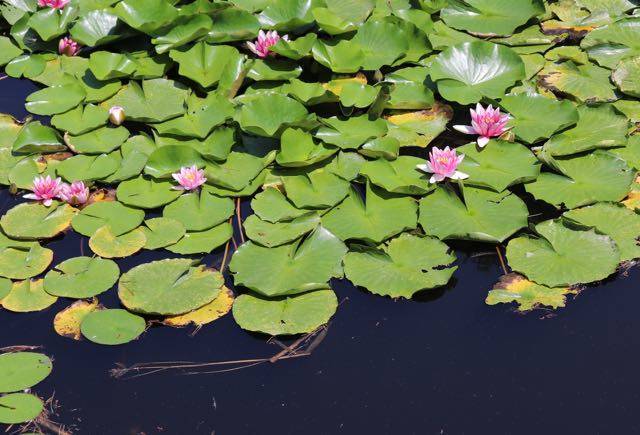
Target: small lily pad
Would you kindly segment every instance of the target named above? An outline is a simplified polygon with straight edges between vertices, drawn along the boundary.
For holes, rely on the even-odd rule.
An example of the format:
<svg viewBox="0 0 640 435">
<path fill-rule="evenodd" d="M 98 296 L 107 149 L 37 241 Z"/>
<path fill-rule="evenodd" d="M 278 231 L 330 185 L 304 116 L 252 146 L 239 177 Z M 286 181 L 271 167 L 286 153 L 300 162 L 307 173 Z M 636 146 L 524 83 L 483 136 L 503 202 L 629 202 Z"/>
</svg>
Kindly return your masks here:
<svg viewBox="0 0 640 435">
<path fill-rule="evenodd" d="M 566 296 L 577 292 L 567 287 L 547 287 L 528 280 L 520 274 L 514 273 L 510 273 L 501 277 L 499 281 L 488 294 L 485 302 L 489 305 L 495 305 L 501 303 L 517 302 L 518 306 L 518 311 L 524 312 L 529 311 L 542 306 L 555 309 L 566 306 Z"/>
<path fill-rule="evenodd" d="M 32 394 L 22 393 L 14 393 L 0 397 L 0 423 L 7 424 L 19 424 L 28 422 L 33 420 L 41 414 L 44 409 L 44 404 L 40 398 Z"/>
<path fill-rule="evenodd" d="M 26 279 L 38 275 L 46 270 L 53 258 L 53 251 L 49 249 L 41 247 L 36 241 L 27 245 L 0 245 L 0 276 L 13 279 Z"/>
<path fill-rule="evenodd" d="M 81 340 L 82 336 L 81 329 L 81 324 L 84 318 L 90 313 L 99 309 L 102 309 L 95 297 L 92 301 L 80 300 L 76 301 L 65 309 L 57 313 L 53 322 L 54 329 L 58 335 L 76 340 L 76 341 Z"/>
<path fill-rule="evenodd" d="M 81 323 L 81 331 L 83 336 L 94 343 L 105 345 L 118 345 L 127 343 L 136 339 L 146 330 L 146 321 L 141 317 L 133 314 L 123 309 L 105 309 L 103 310 L 96 310 L 89 313 L 84 317 Z"/>
<path fill-rule="evenodd" d="M 52 362 L 50 358 L 44 354 L 31 352 L 16 352 L 14 353 L 5 353 L 0 355 L 0 393 L 6 393 L 19 391 L 29 389 L 43 380 L 52 372 Z"/>
</svg>

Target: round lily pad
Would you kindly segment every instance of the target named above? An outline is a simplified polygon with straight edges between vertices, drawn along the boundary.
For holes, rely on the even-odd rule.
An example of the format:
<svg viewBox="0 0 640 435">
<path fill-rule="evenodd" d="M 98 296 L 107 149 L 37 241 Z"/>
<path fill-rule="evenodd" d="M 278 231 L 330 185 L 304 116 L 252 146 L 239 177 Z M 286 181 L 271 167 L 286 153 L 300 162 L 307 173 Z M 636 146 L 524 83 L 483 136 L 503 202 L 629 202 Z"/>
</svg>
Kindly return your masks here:
<svg viewBox="0 0 640 435">
<path fill-rule="evenodd" d="M 22 393 L 14 393 L 0 397 L 0 423 L 7 424 L 17 424 L 29 422 L 39 416 L 44 408 L 44 403 L 36 396 L 32 394 Z"/>
<path fill-rule="evenodd" d="M 513 270 L 521 273 L 534 282 L 551 287 L 557 287 L 592 282 L 604 279 L 616 271 L 620 258 L 620 252 L 614 241 L 608 236 L 598 234 L 593 230 L 573 229 L 561 220 L 549 220 L 536 225 L 535 229 L 538 237 L 527 235 L 519 237 L 510 241 L 506 251 L 509 264 Z"/>
<path fill-rule="evenodd" d="M 175 327 L 184 327 L 190 324 L 200 327 L 206 324 L 210 323 L 227 314 L 231 309 L 234 302 L 234 293 L 228 288 L 223 286 L 218 296 L 211 302 L 195 310 L 188 313 L 176 316 L 171 316 L 164 319 L 163 324 Z"/>
<path fill-rule="evenodd" d="M 145 331 L 146 323 L 144 319 L 123 309 L 105 309 L 93 311 L 86 315 L 82 321 L 81 326 L 81 331 L 83 336 L 94 343 L 106 345 L 118 345 L 127 343 L 136 339 Z"/>
<path fill-rule="evenodd" d="M 96 231 L 89 240 L 89 245 L 93 252 L 102 257 L 107 258 L 123 258 L 134 254 L 143 248 L 146 242 L 146 238 L 142 229 L 138 228 L 129 232 L 119 235 L 115 235 L 109 225 L 105 225 Z"/>
<path fill-rule="evenodd" d="M 56 302 L 58 298 L 49 294 L 44 291 L 43 280 L 27 280 L 15 282 L 9 294 L 1 300 L 2 307 L 10 311 L 17 312 L 32 312 L 44 310 Z"/>
<path fill-rule="evenodd" d="M 46 274 L 44 281 L 44 287 L 46 292 L 52 295 L 62 297 L 79 298 L 77 299 L 93 297 L 111 288 L 117 281 L 120 273 L 118 265 L 114 261 L 93 257 L 76 257 L 67 260 L 59 264 Z"/>
<path fill-rule="evenodd" d="M 241 328 L 250 331 L 260 332 L 272 335 L 286 335 L 307 333 L 328 322 L 337 309 L 337 299 L 335 293 L 331 290 L 318 290 L 294 296 L 277 299 L 268 299 L 248 294 L 244 294 L 238 297 L 233 306 L 233 314 L 234 318 Z"/>
<path fill-rule="evenodd" d="M 227 220 L 235 211 L 233 199 L 225 198 L 214 195 L 204 190 L 199 191 L 182 195 L 180 198 L 164 207 L 163 212 L 163 217 L 174 219 L 181 222 L 187 231 L 202 231 L 213 227 Z"/>
<path fill-rule="evenodd" d="M 141 176 L 134 179 L 121 182 L 118 186 L 117 191 L 117 196 L 118 200 L 125 204 L 136 207 L 148 209 L 156 208 L 172 202 L 182 194 L 182 191 L 173 189 L 174 185 L 171 181 L 161 181 Z"/>
<path fill-rule="evenodd" d="M 10 209 L 0 220 L 0 224 L 3 230 L 8 236 L 20 239 L 32 239 L 51 238 L 57 235 L 69 227 L 73 217 L 77 210 L 67 204 L 55 203 L 49 207 L 47 207 L 39 203 L 24 203 Z"/>
<path fill-rule="evenodd" d="M 12 286 L 12 282 L 10 279 L 4 278 L 0 278 L 0 303 L 4 297 L 10 292 Z"/>
<path fill-rule="evenodd" d="M 216 271 L 207 268 L 201 265 L 195 265 L 191 259 L 167 259 L 143 264 L 135 267 L 121 276 L 119 284 L 118 295 L 124 306 L 133 311 L 146 314 L 161 315 L 180 315 L 194 310 L 212 301 L 217 297 L 224 282 L 222 275 Z"/>
<path fill-rule="evenodd" d="M 26 279 L 38 275 L 46 270 L 53 258 L 53 251 L 49 249 L 41 247 L 36 241 L 27 246 L 5 247 L 0 247 L 0 276 L 13 279 Z"/>
<path fill-rule="evenodd" d="M 143 248 L 151 250 L 162 248 L 176 243 L 184 236 L 186 231 L 183 224 L 178 220 L 162 217 L 145 220 L 145 225 L 140 228 L 145 236 L 146 242 Z"/>
<path fill-rule="evenodd" d="M 72 219 L 72 223 L 73 229 L 81 234 L 90 237 L 100 228 L 106 225 L 110 225 L 112 232 L 116 235 L 120 235 L 128 232 L 138 227 L 142 222 L 145 215 L 144 211 L 134 208 L 126 206 L 117 201 L 100 201 L 92 204 L 86 207 Z"/>
<path fill-rule="evenodd" d="M 224 222 L 219 225 L 204 231 L 200 231 L 186 232 L 182 238 L 177 243 L 167 246 L 166 249 L 172 252 L 185 255 L 202 253 L 203 254 L 209 253 L 218 247 L 223 245 L 233 236 L 233 226 L 228 222 Z"/>
<path fill-rule="evenodd" d="M 32 352 L 16 352 L 14 353 L 5 353 L 0 355 L 0 393 L 16 392 L 30 388 L 42 381 L 52 372 L 52 362 L 50 358 L 44 354 Z"/>
<path fill-rule="evenodd" d="M 71 338 L 75 340 L 80 340 L 82 336 L 80 328 L 83 319 L 90 313 L 98 309 L 102 309 L 95 297 L 91 302 L 84 300 L 80 300 L 76 301 L 68 307 L 56 314 L 53 322 L 54 330 L 61 336 Z"/>
</svg>

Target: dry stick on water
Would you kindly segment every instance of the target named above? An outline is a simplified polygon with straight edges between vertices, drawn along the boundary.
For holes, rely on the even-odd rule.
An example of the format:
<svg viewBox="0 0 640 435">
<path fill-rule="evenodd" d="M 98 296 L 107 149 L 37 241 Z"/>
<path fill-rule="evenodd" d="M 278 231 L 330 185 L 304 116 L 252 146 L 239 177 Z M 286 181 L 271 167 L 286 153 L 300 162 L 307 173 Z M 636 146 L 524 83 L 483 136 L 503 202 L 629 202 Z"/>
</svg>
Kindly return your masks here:
<svg viewBox="0 0 640 435">
<path fill-rule="evenodd" d="M 496 249 L 500 263 L 501 266 L 505 275 L 508 274 L 508 273 L 499 245 L 496 245 Z"/>
<path fill-rule="evenodd" d="M 236 198 L 236 215 L 238 227 L 240 233 L 241 243 L 245 243 L 245 240 L 243 232 L 242 220 L 240 204 L 240 197 Z"/>
<path fill-rule="evenodd" d="M 228 372 L 251 367 L 268 362 L 274 363 L 281 360 L 302 357 L 311 355 L 311 350 L 315 349 L 326 336 L 329 325 L 322 325 L 311 332 L 298 339 L 291 345 L 269 358 L 259 358 L 210 362 L 206 363 L 164 362 L 137 363 L 127 367 L 121 365 L 117 368 L 110 370 L 111 377 L 120 378 L 125 376 L 129 379 L 172 370 L 190 370 L 183 374 L 189 375 L 200 374 L 207 374 Z M 233 367 L 211 371 L 202 371 L 202 369 L 216 367 L 219 366 L 237 366 Z"/>
</svg>

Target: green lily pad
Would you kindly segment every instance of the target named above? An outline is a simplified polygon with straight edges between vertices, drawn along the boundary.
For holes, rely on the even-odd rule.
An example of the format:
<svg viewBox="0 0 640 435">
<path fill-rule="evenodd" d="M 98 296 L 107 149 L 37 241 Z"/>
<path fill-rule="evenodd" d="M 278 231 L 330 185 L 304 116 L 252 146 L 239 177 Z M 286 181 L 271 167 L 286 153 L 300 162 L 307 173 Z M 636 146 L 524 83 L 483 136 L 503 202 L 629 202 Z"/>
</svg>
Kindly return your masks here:
<svg viewBox="0 0 640 435">
<path fill-rule="evenodd" d="M 144 233 L 140 227 L 124 234 L 116 235 L 108 224 L 96 230 L 89 240 L 89 245 L 92 251 L 103 258 L 123 258 L 134 254 L 143 248 L 146 243 L 146 239 Z"/>
<path fill-rule="evenodd" d="M 22 393 L 15 393 L 6 395 L 0 397 L 0 423 L 5 424 L 19 424 L 29 422 L 39 416 L 44 411 L 44 403 L 36 396 L 32 394 Z"/>
<path fill-rule="evenodd" d="M 146 225 L 141 228 L 145 236 L 146 242 L 144 246 L 145 249 L 153 250 L 165 247 L 176 243 L 185 235 L 186 231 L 184 225 L 177 220 L 164 217 L 147 219 L 144 224 Z"/>
<path fill-rule="evenodd" d="M 610 71 L 592 64 L 582 65 L 577 65 L 571 61 L 566 61 L 560 64 L 552 63 L 548 63 L 543 70 L 539 73 L 540 83 L 544 88 L 563 94 L 567 94 L 574 97 L 579 101 L 589 104 L 601 102 L 608 102 L 618 100 L 615 91 L 615 86 L 609 81 Z"/>
<path fill-rule="evenodd" d="M 123 0 L 117 4 L 113 10 L 116 15 L 123 21 L 131 27 L 144 33 L 151 34 L 175 21 L 180 12 L 167 0 Z"/>
<path fill-rule="evenodd" d="M 335 293 L 331 290 L 318 290 L 299 295 L 278 299 L 269 299 L 247 294 L 240 295 L 235 301 L 233 307 L 233 316 L 240 327 L 249 331 L 266 333 L 272 335 L 291 335 L 311 332 L 320 326 L 328 322 L 336 310 L 338 305 Z"/>
<path fill-rule="evenodd" d="M 129 131 L 123 127 L 112 128 L 108 127 L 101 127 L 77 136 L 65 135 L 65 141 L 71 150 L 77 153 L 88 154 L 99 154 L 108 153 L 120 147 L 129 137 Z"/>
<path fill-rule="evenodd" d="M 120 272 L 118 265 L 113 261 L 95 257 L 76 257 L 64 261 L 56 266 L 45 275 L 44 282 L 44 288 L 46 292 L 54 296 L 81 299 L 95 296 L 106 291 L 114 285 L 118 279 Z"/>
<path fill-rule="evenodd" d="M 324 160 L 335 154 L 339 149 L 329 146 L 321 142 L 316 144 L 311 134 L 300 129 L 288 128 L 283 133 L 281 137 L 281 148 L 276 157 L 276 162 L 280 165 L 286 167 L 299 167 L 308 166 Z"/>
<path fill-rule="evenodd" d="M 611 69 L 615 68 L 620 61 L 626 58 L 640 55 L 640 45 L 638 37 L 640 36 L 640 19 L 630 17 L 597 28 L 587 34 L 580 44 L 581 48 L 593 59 L 600 65 Z"/>
<path fill-rule="evenodd" d="M 0 224 L 3 230 L 8 236 L 19 239 L 33 239 L 50 238 L 54 237 L 69 227 L 77 210 L 65 203 L 54 202 L 50 207 L 37 203 L 23 203 L 16 206 L 9 210 L 0 220 Z"/>
<path fill-rule="evenodd" d="M 2 36 L 0 39 L 0 56 L 0 65 L 4 66 L 5 65 L 23 53 L 22 50 L 15 45 L 13 43 L 8 37 Z"/>
<path fill-rule="evenodd" d="M 552 156 L 562 156 L 600 148 L 608 148 L 626 144 L 627 140 L 626 136 L 628 125 L 628 120 L 616 112 L 612 105 L 601 105 L 597 107 L 580 106 L 578 110 L 580 118 L 576 126 L 554 136 L 545 143 L 544 150 Z"/>
<path fill-rule="evenodd" d="M 106 102 L 102 103 L 104 107 L 122 106 L 128 120 L 142 122 L 161 122 L 186 113 L 186 101 L 190 92 L 184 85 L 178 82 L 161 78 L 147 80 L 143 80 L 140 86 L 136 81 L 132 81 Z"/>
<path fill-rule="evenodd" d="M 366 197 L 363 199 L 358 192 L 352 189 L 345 200 L 322 217 L 322 224 L 343 241 L 356 239 L 372 243 L 379 243 L 399 233 L 416 227 L 417 215 L 417 203 L 413 198 L 389 193 L 383 190 L 374 187 L 369 184 L 366 189 Z"/>
<path fill-rule="evenodd" d="M 323 124 L 315 133 L 315 137 L 328 144 L 335 145 L 342 149 L 356 149 L 369 140 L 383 136 L 388 130 L 386 122 L 382 119 L 370 120 L 367 115 L 362 115 L 348 118 L 343 120 L 335 117 L 320 119 Z"/>
<path fill-rule="evenodd" d="M 82 135 L 105 125 L 109 116 L 108 110 L 99 106 L 90 104 L 83 106 L 79 106 L 65 113 L 56 115 L 51 120 L 51 124 L 60 130 L 67 132 L 71 135 Z"/>
<path fill-rule="evenodd" d="M 224 222 L 205 231 L 188 231 L 179 241 L 174 244 L 167 246 L 166 249 L 172 252 L 184 255 L 199 254 L 208 254 L 218 247 L 223 245 L 233 236 L 233 226 L 228 222 Z"/>
<path fill-rule="evenodd" d="M 513 185 L 535 180 L 540 172 L 540 166 L 537 159 L 529 149 L 519 144 L 500 140 L 491 140 L 485 148 L 480 149 L 474 142 L 457 148 L 456 151 L 466 156 L 459 166 L 459 170 L 469 175 L 468 179 L 463 182 L 468 185 L 486 187 L 498 191 L 502 191 Z"/>
<path fill-rule="evenodd" d="M 173 219 L 181 222 L 186 230 L 191 231 L 202 231 L 218 225 L 226 220 L 233 215 L 235 210 L 233 199 L 219 197 L 202 190 L 203 191 L 185 194 L 172 203 L 164 207 L 163 212 L 164 217 Z"/>
<path fill-rule="evenodd" d="M 130 207 L 128 207 L 117 201 L 102 201 L 91 204 L 83 209 L 73 217 L 72 224 L 74 230 L 83 235 L 90 237 L 100 228 L 106 225 L 110 226 L 112 232 L 117 236 L 128 232 L 138 227 L 142 222 L 145 216 L 144 211 Z"/>
<path fill-rule="evenodd" d="M 463 1 L 453 0 L 444 8 L 440 12 L 440 16 L 445 23 L 451 27 L 473 33 L 507 35 L 514 33 L 515 29 L 524 24 L 531 18 L 544 12 L 545 10 L 541 1 L 535 0 L 467 0 Z"/>
<path fill-rule="evenodd" d="M 640 72 L 640 54 L 639 56 L 621 61 L 613 72 L 611 78 L 621 92 L 636 97 L 640 97 L 640 82 L 637 77 Z"/>
<path fill-rule="evenodd" d="M 25 107 L 29 112 L 40 115 L 53 115 L 63 113 L 78 106 L 84 100 L 86 93 L 82 86 L 76 83 L 49 87 L 35 92 L 27 97 Z"/>
<path fill-rule="evenodd" d="M 359 27 L 352 41 L 359 45 L 364 55 L 361 65 L 364 70 L 376 70 L 386 65 L 391 65 L 399 58 L 406 54 L 409 49 L 409 36 L 402 27 L 396 25 L 389 20 L 370 20 Z"/>
<path fill-rule="evenodd" d="M 50 358 L 42 353 L 28 352 L 16 352 L 14 353 L 5 353 L 0 355 L 0 393 L 6 393 L 19 391 L 29 389 L 44 380 L 52 371 L 52 362 Z"/>
<path fill-rule="evenodd" d="M 616 155 L 600 150 L 588 154 L 565 158 L 557 158 L 552 161 L 561 173 L 542 172 L 536 181 L 525 185 L 526 190 L 536 198 L 557 206 L 563 205 L 568 208 L 574 208 L 595 203 L 599 201 L 619 201 L 626 197 L 634 177 L 634 171 L 628 167 L 626 161 Z"/>
<path fill-rule="evenodd" d="M 602 280 L 615 272 L 620 260 L 620 253 L 616 244 L 610 237 L 598 234 L 593 230 L 580 230 L 571 228 L 561 221 L 549 220 L 536 225 L 535 230 L 539 237 L 527 235 L 519 237 L 510 241 L 506 250 L 508 262 L 512 269 L 523 274 L 536 283 L 552 287 L 565 286 Z"/>
<path fill-rule="evenodd" d="M 88 313 L 83 319 L 81 325 L 81 331 L 83 336 L 94 343 L 105 345 L 118 345 L 130 342 L 138 338 L 146 330 L 146 321 L 141 317 L 133 314 L 123 309 L 100 309 Z"/>
<path fill-rule="evenodd" d="M 637 240 L 640 236 L 640 215 L 627 208 L 620 204 L 610 203 L 598 203 L 587 207 L 576 209 L 566 212 L 563 216 L 566 218 L 583 225 L 594 228 L 598 231 L 611 237 L 615 242 L 620 251 L 620 257 L 621 261 L 629 261 L 640 257 L 640 247 Z"/>
<path fill-rule="evenodd" d="M 203 167 L 205 163 L 199 153 L 191 147 L 178 145 L 166 145 L 158 148 L 149 156 L 144 170 L 145 174 L 149 175 L 155 178 L 171 178 L 172 173 L 178 172 L 183 167 L 190 167 L 192 166 Z"/>
<path fill-rule="evenodd" d="M 295 294 L 325 288 L 329 279 L 342 276 L 342 259 L 347 250 L 346 246 L 338 238 L 323 227 L 318 227 L 307 237 L 291 243 L 272 248 L 263 247 L 252 242 L 248 242 L 239 247 L 233 257 L 229 267 L 234 276 L 235 284 L 247 287 L 265 296 L 270 297 Z"/>
<path fill-rule="evenodd" d="M 208 161 L 205 167 L 205 175 L 207 179 L 207 183 L 213 185 L 235 191 L 239 191 L 245 188 L 262 173 L 265 168 L 275 159 L 276 151 L 270 147 L 249 145 L 249 146 L 238 147 L 231 151 L 224 162 L 220 163 Z"/>
<path fill-rule="evenodd" d="M 90 11 L 82 15 L 70 29 L 70 35 L 76 41 L 86 46 L 95 47 L 109 43 L 118 40 L 124 32 L 123 26 L 119 22 L 117 16 L 107 9 L 100 9 Z"/>
<path fill-rule="evenodd" d="M 38 121 L 34 121 L 28 123 L 23 127 L 13 143 L 13 151 L 19 153 L 33 153 L 54 152 L 66 149 L 66 147 L 62 142 L 60 135 L 53 128 L 43 125 Z"/>
<path fill-rule="evenodd" d="M 119 166 L 119 161 L 114 157 L 108 154 L 88 155 L 80 154 L 63 160 L 57 167 L 57 173 L 66 180 L 70 182 L 81 180 L 87 181 L 100 180 L 107 177 L 115 172 Z"/>
<path fill-rule="evenodd" d="M 527 143 L 534 143 L 552 136 L 555 132 L 576 124 L 580 116 L 574 105 L 568 101 L 559 101 L 537 94 L 511 94 L 505 96 L 500 103 L 503 108 L 511 114 L 513 118 L 510 123 L 516 136 Z"/>
<path fill-rule="evenodd" d="M 157 315 L 178 315 L 194 310 L 212 301 L 217 297 L 224 282 L 222 275 L 216 271 L 207 268 L 201 265 L 197 266 L 191 259 L 167 259 L 143 264 L 135 267 L 121 276 L 119 284 L 118 295 L 124 306 L 135 312 Z"/>
<path fill-rule="evenodd" d="M 275 223 L 264 221 L 255 215 L 249 216 L 244 222 L 244 228 L 248 237 L 255 242 L 266 247 L 274 247 L 291 242 L 310 232 L 320 224 L 320 217 L 315 213 L 311 213 L 296 218 L 287 222 L 277 222 Z"/>
<path fill-rule="evenodd" d="M 2 300 L 10 291 L 12 286 L 12 282 L 10 279 L 4 278 L 0 278 L 0 304 Z"/>
<path fill-rule="evenodd" d="M 365 54 L 361 45 L 354 41 L 348 40 L 326 40 L 318 39 L 312 48 L 312 54 L 314 59 L 319 63 L 329 68 L 336 73 L 351 73 L 359 71 L 365 59 Z"/>
<path fill-rule="evenodd" d="M 284 221 L 289 221 L 307 214 L 309 210 L 302 210 L 294 206 L 286 197 L 282 192 L 275 188 L 265 188 L 265 190 L 255 196 L 251 203 L 251 207 L 255 214 L 261 219 L 265 221 L 274 223 Z"/>
<path fill-rule="evenodd" d="M 227 83 L 233 81 L 234 73 L 242 68 L 245 57 L 239 53 L 235 47 L 224 45 L 211 45 L 201 41 L 190 48 L 172 50 L 170 53 L 171 58 L 179 64 L 179 74 L 192 80 L 199 84 L 205 88 L 209 88 L 220 82 Z"/>
<path fill-rule="evenodd" d="M 301 208 L 322 208 L 331 207 L 335 205 L 347 196 L 350 188 L 350 183 L 342 177 L 333 173 L 328 164 L 317 168 L 310 168 L 305 170 L 293 171 L 282 175 L 282 180 L 287 196 L 296 207 Z"/>
<path fill-rule="evenodd" d="M 439 91 L 443 98 L 463 104 L 475 103 L 483 97 L 496 98 L 502 97 L 506 89 L 525 77 L 525 69 L 523 61 L 511 48 L 482 41 L 462 43 L 446 49 L 438 55 L 433 63 L 430 75 L 432 80 L 436 81 Z"/>
<path fill-rule="evenodd" d="M 25 279 L 27 280 L 14 282 L 10 293 L 2 299 L 2 307 L 7 310 L 20 313 L 42 311 L 55 303 L 58 298 L 45 292 L 42 279 L 34 280 Z"/>
<path fill-rule="evenodd" d="M 524 202 L 516 196 L 507 191 L 499 193 L 480 188 L 464 187 L 461 199 L 452 188 L 444 187 L 439 187 L 420 201 L 419 217 L 418 221 L 427 235 L 432 235 L 442 239 L 458 239 L 501 243 L 520 229 L 527 226 L 529 212 Z"/>
<path fill-rule="evenodd" d="M 403 234 L 378 248 L 370 247 L 358 247 L 347 254 L 344 259 L 345 275 L 354 284 L 365 288 L 372 293 L 385 296 L 411 298 L 417 291 L 443 286 L 449 281 L 457 267 L 450 266 L 456 259 L 455 255 L 451 254 L 447 245 L 435 238 L 418 236 L 407 234 Z"/>
<path fill-rule="evenodd" d="M 119 201 L 127 205 L 148 209 L 156 208 L 172 202 L 182 194 L 182 191 L 173 189 L 174 185 L 169 181 L 165 181 L 155 180 L 148 177 L 140 176 L 140 177 L 122 182 L 118 185 L 117 192 L 117 197 Z"/>
<path fill-rule="evenodd" d="M 424 173 L 417 170 L 416 165 L 424 163 L 424 160 L 416 157 L 408 156 L 400 156 L 396 159 L 391 161 L 384 159 L 379 159 L 366 162 L 361 169 L 360 174 L 364 176 L 373 184 L 381 187 L 389 192 L 412 195 L 422 195 L 433 189 L 433 186 L 429 184 L 429 178 Z"/>
<path fill-rule="evenodd" d="M 237 116 L 237 120 L 243 130 L 256 135 L 270 137 L 275 136 L 287 126 L 296 124 L 306 119 L 308 113 L 305 107 L 299 102 L 284 95 L 276 93 L 263 93 L 257 95 L 242 105 Z"/>
</svg>

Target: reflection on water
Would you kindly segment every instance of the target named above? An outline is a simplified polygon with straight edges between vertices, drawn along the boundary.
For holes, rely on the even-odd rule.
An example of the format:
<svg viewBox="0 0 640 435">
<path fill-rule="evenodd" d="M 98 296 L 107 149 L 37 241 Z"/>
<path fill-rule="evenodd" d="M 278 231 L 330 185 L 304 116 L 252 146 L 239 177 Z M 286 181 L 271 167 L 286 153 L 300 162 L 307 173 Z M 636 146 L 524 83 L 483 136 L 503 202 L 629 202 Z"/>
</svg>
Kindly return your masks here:
<svg viewBox="0 0 640 435">
<path fill-rule="evenodd" d="M 341 281 L 333 284 L 342 303 L 326 338 L 310 357 L 263 364 L 250 369 L 217 375 L 185 375 L 169 374 L 122 380 L 111 379 L 108 372 L 117 364 L 167 360 L 214 361 L 271 356 L 281 349 L 262 336 L 243 333 L 228 316 L 190 336 L 192 330 L 153 326 L 139 341 L 115 348 L 74 341 L 57 336 L 52 327 L 53 316 L 71 301 L 61 301 L 43 313 L 19 314 L 0 311 L 0 345 L 39 344 L 55 359 L 53 373 L 36 390 L 47 396 L 54 394 L 62 406 L 57 420 L 85 434 L 441 434 L 640 433 L 636 410 L 640 390 L 638 336 L 640 332 L 638 272 L 632 269 L 629 275 L 589 289 L 551 317 L 544 311 L 519 316 L 506 306 L 487 307 L 483 300 L 501 272 L 496 254 L 483 245 L 472 245 L 458 252 L 460 267 L 449 287 L 418 295 L 414 301 L 394 301 L 365 293 Z M 0 109 L 24 117 L 21 105 L 33 85 L 8 79 L 0 82 Z M 54 264 L 89 251 L 86 238 L 72 232 L 47 244 L 55 253 Z M 157 258 L 158 252 L 144 252 L 119 262 L 122 271 Z M 20 201 L 3 190 L 0 194 L 1 213 Z M 119 305 L 114 290 L 99 298 L 109 308 Z M 222 257 L 218 252 L 203 259 L 208 264 L 218 265 Z"/>
</svg>

